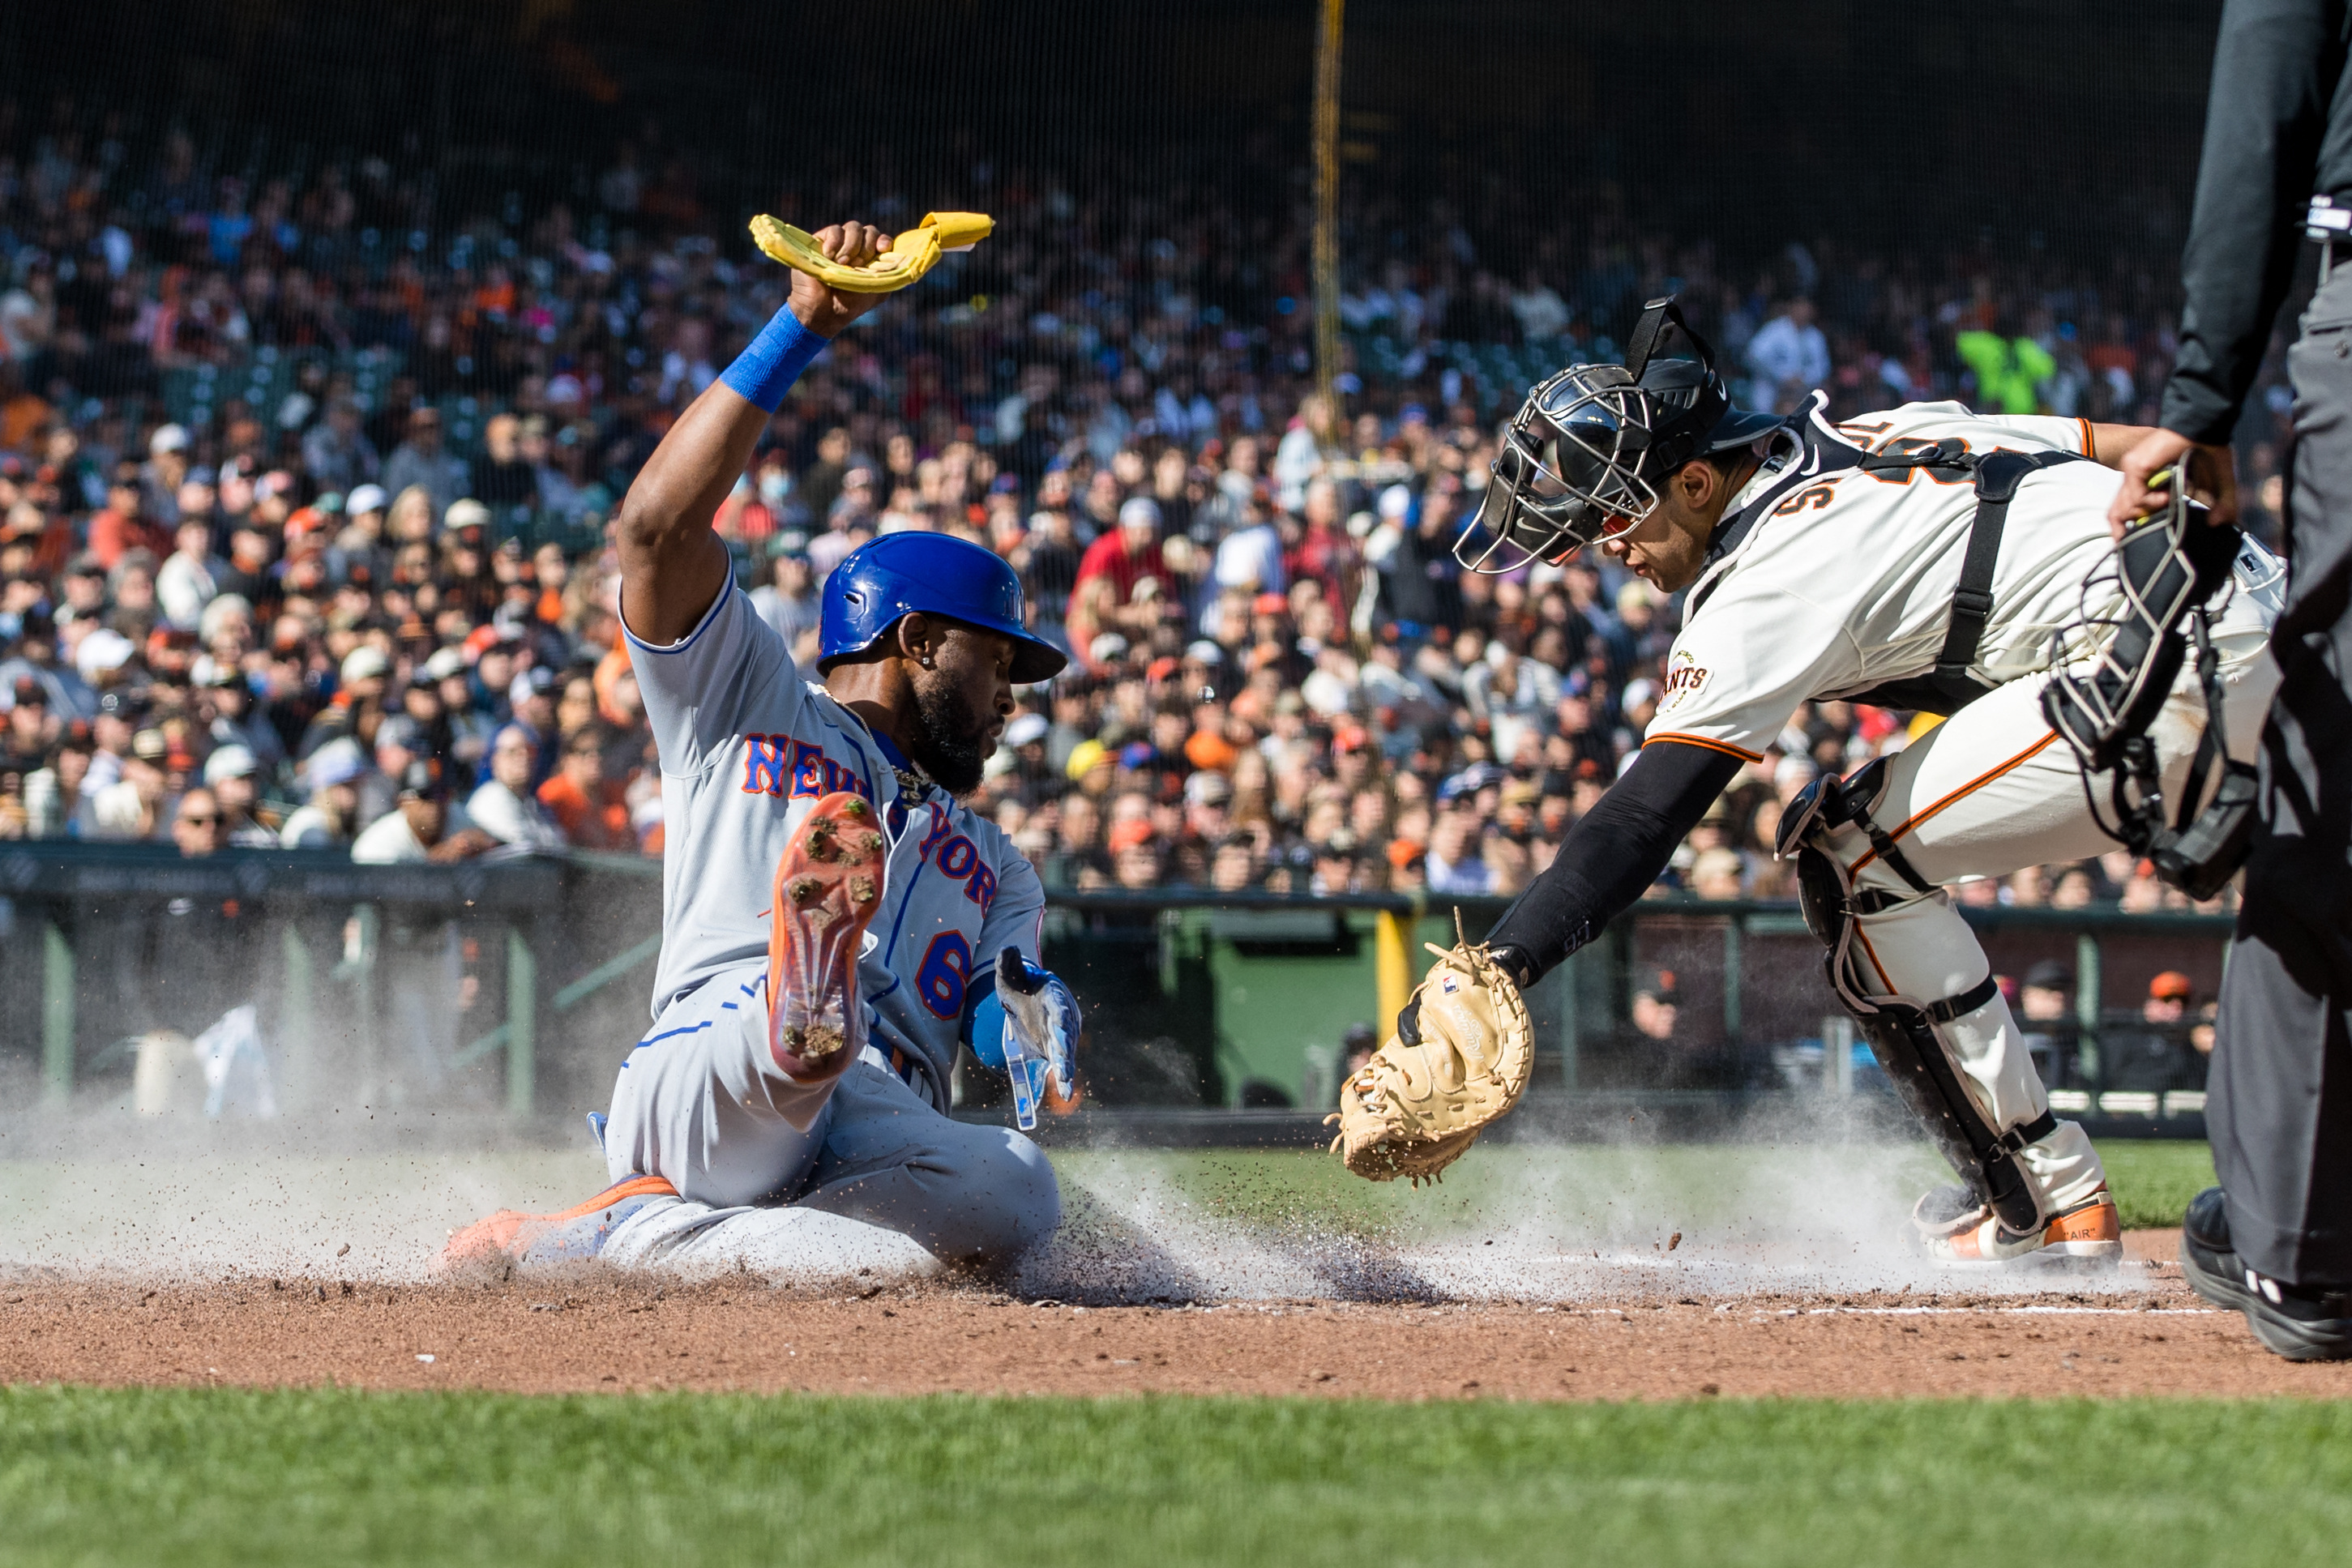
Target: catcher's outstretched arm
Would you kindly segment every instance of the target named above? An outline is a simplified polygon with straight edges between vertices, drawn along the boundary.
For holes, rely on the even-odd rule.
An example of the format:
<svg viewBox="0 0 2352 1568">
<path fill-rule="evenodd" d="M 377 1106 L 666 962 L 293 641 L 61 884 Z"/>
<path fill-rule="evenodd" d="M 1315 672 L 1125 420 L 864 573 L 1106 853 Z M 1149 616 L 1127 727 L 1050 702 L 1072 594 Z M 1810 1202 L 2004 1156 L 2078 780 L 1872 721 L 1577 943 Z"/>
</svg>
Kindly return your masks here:
<svg viewBox="0 0 2352 1568">
<path fill-rule="evenodd" d="M 1640 898 L 1666 866 L 1674 850 L 1737 774 L 1743 762 L 1735 756 L 1679 741 L 1662 739 L 1644 746 L 1635 760 L 1570 832 L 1554 861 L 1507 911 L 1486 939 L 1524 990 L 1590 940 L 1608 920 Z"/>
<path fill-rule="evenodd" d="M 717 599 L 730 569 L 728 553 L 710 528 L 717 509 L 750 461 L 762 430 L 792 382 L 833 336 L 886 297 L 838 291 L 805 273 L 793 272 L 790 301 L 728 371 L 695 399 L 668 431 L 632 485 L 620 508 L 616 529 L 623 577 L 622 614 L 631 632 L 655 645 L 675 643 L 693 629 Z M 892 237 L 866 225 L 856 223 L 822 228 L 813 238 L 828 257 L 850 264 L 863 264 L 889 250 Z"/>
</svg>

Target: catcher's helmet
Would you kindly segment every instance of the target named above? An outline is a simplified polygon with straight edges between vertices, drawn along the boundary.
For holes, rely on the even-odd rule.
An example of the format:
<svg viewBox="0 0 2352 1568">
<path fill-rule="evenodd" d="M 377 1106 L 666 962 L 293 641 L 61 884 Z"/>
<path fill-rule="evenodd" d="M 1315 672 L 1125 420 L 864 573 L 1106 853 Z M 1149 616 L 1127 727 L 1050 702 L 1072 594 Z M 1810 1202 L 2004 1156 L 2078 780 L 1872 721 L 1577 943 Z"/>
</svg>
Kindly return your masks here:
<svg viewBox="0 0 2352 1568">
<path fill-rule="evenodd" d="M 1479 511 L 1465 527 L 1454 553 L 1464 569 L 1488 574 L 1513 571 L 1538 560 L 1553 562 L 1647 516 L 1658 502 L 1657 485 L 1691 458 L 1745 445 L 1785 422 L 1776 415 L 1733 409 L 1706 340 L 1687 326 L 1672 297 L 1649 301 L 1633 337 L 1625 365 L 1572 364 L 1535 386 L 1505 434 Z M 1669 324 L 1682 334 L 1687 350 L 1662 357 L 1656 351 Z"/>
<path fill-rule="evenodd" d="M 823 591 L 818 670 L 873 645 L 906 613 L 919 612 L 1011 636 L 1016 644 L 1011 679 L 1019 684 L 1046 680 L 1064 669 L 1067 656 L 1026 629 L 1020 580 L 1005 561 L 981 546 L 949 536 L 926 532 L 906 532 L 881 536 L 850 552 L 826 579 Z"/>
</svg>

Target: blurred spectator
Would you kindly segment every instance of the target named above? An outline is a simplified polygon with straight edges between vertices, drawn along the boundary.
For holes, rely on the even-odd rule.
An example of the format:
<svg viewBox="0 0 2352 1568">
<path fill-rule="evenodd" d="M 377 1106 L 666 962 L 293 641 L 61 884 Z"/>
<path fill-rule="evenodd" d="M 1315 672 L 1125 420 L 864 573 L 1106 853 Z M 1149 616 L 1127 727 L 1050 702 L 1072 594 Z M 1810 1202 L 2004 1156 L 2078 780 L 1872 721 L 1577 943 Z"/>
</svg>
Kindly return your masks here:
<svg viewBox="0 0 2352 1568">
<path fill-rule="evenodd" d="M 540 850 L 562 849 L 566 841 L 562 829 L 541 803 L 532 786 L 540 752 L 539 741 L 525 726 L 510 724 L 499 730 L 490 748 L 490 776 L 466 801 L 466 814 L 472 823 L 502 843 Z"/>
<path fill-rule="evenodd" d="M 608 851 L 634 848 L 627 805 L 620 789 L 605 781 L 603 760 L 604 741 L 593 725 L 577 730 L 562 742 L 562 759 L 555 772 L 537 789 L 536 799 L 567 841 L 577 847 Z"/>
<path fill-rule="evenodd" d="M 219 810 L 224 843 L 236 848 L 273 848 L 281 844 L 281 834 L 258 810 L 255 780 L 261 768 L 252 750 L 240 744 L 231 743 L 218 746 L 204 764 L 203 779 Z"/>
<path fill-rule="evenodd" d="M 382 460 L 362 429 L 362 409 L 349 397 L 338 397 L 329 403 L 324 416 L 304 436 L 301 448 L 304 467 L 312 482 L 323 490 L 349 495 L 363 486 L 376 491 L 377 507 L 382 506 L 382 493 L 374 484 L 383 469 Z"/>
<path fill-rule="evenodd" d="M 771 581 L 752 591 L 751 599 L 753 609 L 782 637 L 789 650 L 798 650 L 803 636 L 820 626 L 822 603 L 804 546 L 789 535 L 790 543 L 777 553 L 771 566 Z"/>
<path fill-rule="evenodd" d="M 211 790 L 199 787 L 182 796 L 174 811 L 171 836 L 184 856 L 194 858 L 216 853 L 224 845 L 223 815 Z"/>
<path fill-rule="evenodd" d="M 345 735 L 323 744 L 309 757 L 300 771 L 308 785 L 309 800 L 289 814 L 279 837 L 285 848 L 348 848 L 359 829 L 360 783 L 369 768 L 358 741 Z"/>
<path fill-rule="evenodd" d="M 1634 1031 L 1646 1040 L 1669 1042 L 1675 1039 L 1681 998 L 1672 970 L 1651 971 L 1635 988 L 1631 998 L 1630 1020 Z"/>
<path fill-rule="evenodd" d="M 463 810 L 451 807 L 431 763 L 413 762 L 401 780 L 394 809 L 374 821 L 355 840 L 352 858 L 361 863 L 446 863 L 470 857 L 494 846 L 497 841 L 466 821 Z"/>
<path fill-rule="evenodd" d="M 1758 381 L 1749 397 L 1753 406 L 1767 408 L 1793 406 L 1798 398 L 1830 381 L 1832 367 L 1826 337 L 1814 319 L 1814 306 L 1811 299 L 1800 297 L 1786 301 L 1747 343 L 1747 360 Z"/>
<path fill-rule="evenodd" d="M 439 412 L 428 404 L 413 408 L 407 418 L 404 438 L 383 465 L 381 484 L 395 497 L 414 487 L 422 491 L 429 502 L 428 520 L 437 522 L 465 492 L 470 476 L 466 462 L 443 449 L 443 420 Z"/>
<path fill-rule="evenodd" d="M 2045 1085 L 2064 1087 L 2070 1081 L 2077 1026 L 2070 996 L 2071 974 L 2061 962 L 2048 959 L 2037 961 L 2024 973 L 2017 1007 L 2023 1040 Z"/>
<path fill-rule="evenodd" d="M 2106 1030 L 2100 1036 L 2102 1061 L 2101 1086 L 2105 1090 L 2146 1092 L 2185 1087 L 2202 1088 L 2202 1061 L 2190 1046 L 2190 1011 L 2195 1000 L 2194 981 L 2179 971 L 2163 971 L 2151 979 L 2136 1024 Z"/>
</svg>

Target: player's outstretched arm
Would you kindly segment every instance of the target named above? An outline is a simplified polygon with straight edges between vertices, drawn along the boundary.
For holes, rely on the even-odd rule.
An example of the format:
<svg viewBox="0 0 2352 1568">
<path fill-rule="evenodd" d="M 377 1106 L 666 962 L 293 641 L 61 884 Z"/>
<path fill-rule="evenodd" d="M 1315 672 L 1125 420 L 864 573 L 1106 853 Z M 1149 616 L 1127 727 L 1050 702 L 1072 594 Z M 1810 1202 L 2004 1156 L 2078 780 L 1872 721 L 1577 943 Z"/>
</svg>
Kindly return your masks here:
<svg viewBox="0 0 2352 1568">
<path fill-rule="evenodd" d="M 717 509 L 749 462 L 762 431 L 791 384 L 834 335 L 882 301 L 883 296 L 838 290 L 805 273 L 794 271 L 788 303 L 727 371 L 694 401 L 664 437 L 624 498 L 616 528 L 623 571 L 623 617 L 631 633 L 653 644 L 673 643 L 693 629 L 718 597 L 730 569 L 728 554 L 710 527 Z M 890 249 L 891 236 L 860 222 L 819 229 L 813 237 L 828 258 L 851 265 L 866 264 Z"/>
<path fill-rule="evenodd" d="M 1606 923 L 1643 895 L 1666 867 L 1675 848 L 1739 771 L 1741 758 L 1703 746 L 1662 737 L 1644 746 L 1630 767 L 1568 834 L 1553 862 L 1507 910 L 1486 938 L 1522 992 L 1596 936 Z M 1409 1043 L 1418 1039 L 1417 1001 L 1398 1017 L 1398 1031 Z"/>
</svg>

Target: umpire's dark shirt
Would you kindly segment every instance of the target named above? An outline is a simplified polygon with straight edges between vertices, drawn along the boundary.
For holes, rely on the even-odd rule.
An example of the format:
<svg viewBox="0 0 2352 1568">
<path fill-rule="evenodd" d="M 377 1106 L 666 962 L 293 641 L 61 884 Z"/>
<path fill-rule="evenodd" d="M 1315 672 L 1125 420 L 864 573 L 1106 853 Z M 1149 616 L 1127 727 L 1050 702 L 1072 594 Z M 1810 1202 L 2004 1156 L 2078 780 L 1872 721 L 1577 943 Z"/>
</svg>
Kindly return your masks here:
<svg viewBox="0 0 2352 1568">
<path fill-rule="evenodd" d="M 2290 286 L 2311 194 L 2352 197 L 2352 74 L 2345 71 L 2352 8 L 2345 0 L 2226 0 L 2221 16 L 2191 229 L 2182 261 L 2186 298 L 2177 363 L 2161 402 L 2161 425 L 2202 444 L 2226 444 L 2267 346 L 2272 322 Z M 2352 237 L 2339 246 L 2352 254 Z"/>
</svg>

